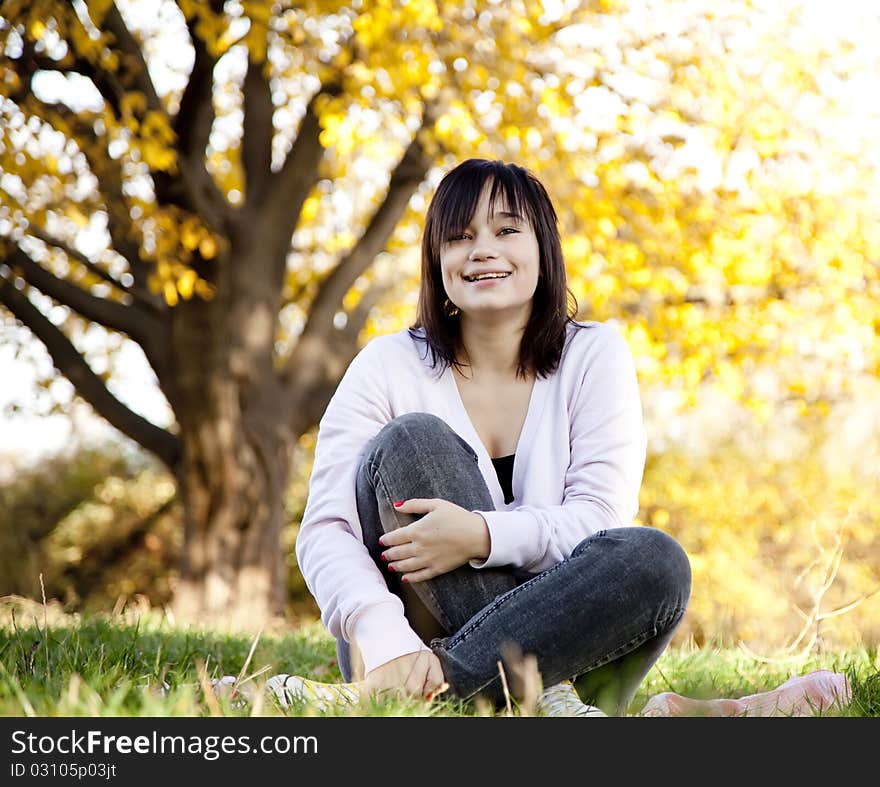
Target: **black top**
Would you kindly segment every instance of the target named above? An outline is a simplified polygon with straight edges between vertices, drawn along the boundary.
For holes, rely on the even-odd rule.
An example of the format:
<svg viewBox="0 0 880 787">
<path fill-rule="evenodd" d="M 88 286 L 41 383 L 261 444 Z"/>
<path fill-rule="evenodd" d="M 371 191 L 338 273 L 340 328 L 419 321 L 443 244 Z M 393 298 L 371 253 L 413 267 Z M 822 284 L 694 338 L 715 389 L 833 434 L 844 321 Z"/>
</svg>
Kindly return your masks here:
<svg viewBox="0 0 880 787">
<path fill-rule="evenodd" d="M 503 457 L 491 458 L 504 495 L 504 502 L 509 503 L 513 500 L 512 483 L 512 476 L 515 454 Z"/>
</svg>

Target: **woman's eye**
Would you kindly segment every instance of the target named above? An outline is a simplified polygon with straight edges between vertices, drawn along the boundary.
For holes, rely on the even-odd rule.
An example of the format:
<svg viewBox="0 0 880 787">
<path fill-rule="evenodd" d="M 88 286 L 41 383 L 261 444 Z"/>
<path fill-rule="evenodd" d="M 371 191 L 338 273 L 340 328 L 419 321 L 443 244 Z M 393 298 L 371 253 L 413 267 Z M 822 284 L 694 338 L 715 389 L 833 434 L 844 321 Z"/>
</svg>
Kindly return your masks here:
<svg viewBox="0 0 880 787">
<path fill-rule="evenodd" d="M 449 236 L 447 243 L 455 242 L 461 240 L 466 240 L 470 237 L 468 233 L 464 232 Z M 499 230 L 497 234 L 519 233 L 519 229 L 512 227 L 504 227 Z"/>
</svg>

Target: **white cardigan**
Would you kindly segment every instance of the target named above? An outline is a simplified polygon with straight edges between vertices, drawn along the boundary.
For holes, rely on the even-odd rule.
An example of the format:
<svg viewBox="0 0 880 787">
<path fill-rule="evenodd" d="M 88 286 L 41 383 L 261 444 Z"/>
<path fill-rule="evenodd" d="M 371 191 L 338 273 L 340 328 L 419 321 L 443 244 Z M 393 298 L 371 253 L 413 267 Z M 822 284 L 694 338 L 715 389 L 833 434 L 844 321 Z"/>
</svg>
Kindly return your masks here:
<svg viewBox="0 0 880 787">
<path fill-rule="evenodd" d="M 600 530 L 631 524 L 639 509 L 638 497 L 646 458 L 646 438 L 636 372 L 628 345 L 610 323 L 584 322 L 568 326 L 566 345 L 557 372 L 535 380 L 527 414 L 517 445 L 512 480 L 514 500 L 507 505 L 490 456 L 467 415 L 451 370 L 431 369 L 426 343 L 414 341 L 406 330 L 371 340 L 352 361 L 320 421 L 308 499 L 296 543 L 297 564 L 321 611 L 323 624 L 334 637 L 358 642 L 366 672 L 394 658 L 427 648 L 405 619 L 402 601 L 390 591 L 363 543 L 354 490 L 357 469 L 368 443 L 389 420 L 408 412 L 426 412 L 440 417 L 474 449 L 496 510 L 479 512 L 488 524 L 492 549 L 486 561 L 470 561 L 474 568 L 510 565 L 537 573 L 565 559 L 579 542 Z"/>
</svg>

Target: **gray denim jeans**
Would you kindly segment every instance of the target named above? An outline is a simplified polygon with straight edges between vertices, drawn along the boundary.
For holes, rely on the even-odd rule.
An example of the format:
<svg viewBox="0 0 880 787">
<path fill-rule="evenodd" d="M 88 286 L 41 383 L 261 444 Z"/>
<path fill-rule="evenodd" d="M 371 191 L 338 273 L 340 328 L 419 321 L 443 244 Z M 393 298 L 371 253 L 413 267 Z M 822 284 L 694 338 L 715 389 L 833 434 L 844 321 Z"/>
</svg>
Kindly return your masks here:
<svg viewBox="0 0 880 787">
<path fill-rule="evenodd" d="M 468 565 L 405 588 L 381 560 L 380 536 L 421 517 L 395 512 L 393 501 L 414 498 L 441 498 L 469 510 L 494 510 L 494 505 L 471 446 L 438 417 L 425 413 L 409 413 L 389 421 L 368 445 L 357 474 L 357 505 L 365 544 L 391 590 L 403 599 L 407 617 L 440 661 L 452 694 L 464 700 L 480 695 L 500 706 L 505 696 L 498 661 L 504 662 L 510 642 L 524 654 L 534 654 L 544 687 L 572 678 L 583 700 L 617 716 L 626 713 L 642 680 L 670 641 L 685 612 L 691 591 L 691 567 L 684 551 L 674 539 L 657 529 L 639 526 L 615 528 L 596 533 L 578 544 L 567 559 L 537 574 L 508 567 L 475 569 Z M 338 661 L 344 680 L 352 680 L 348 643 L 337 640 Z M 434 625 L 425 627 L 426 616 Z"/>
</svg>

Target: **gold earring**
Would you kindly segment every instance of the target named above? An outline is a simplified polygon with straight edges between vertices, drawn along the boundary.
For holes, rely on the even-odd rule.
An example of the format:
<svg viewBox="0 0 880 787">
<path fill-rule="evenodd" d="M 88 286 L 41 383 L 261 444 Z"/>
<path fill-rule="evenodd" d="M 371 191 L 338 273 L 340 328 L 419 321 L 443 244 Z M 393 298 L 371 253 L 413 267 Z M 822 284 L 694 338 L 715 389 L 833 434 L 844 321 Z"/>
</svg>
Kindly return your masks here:
<svg viewBox="0 0 880 787">
<path fill-rule="evenodd" d="M 448 298 L 444 302 L 443 307 L 443 311 L 445 316 L 449 317 L 453 317 L 457 315 L 459 311 L 458 307 L 454 306 Z"/>
</svg>

